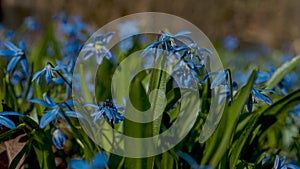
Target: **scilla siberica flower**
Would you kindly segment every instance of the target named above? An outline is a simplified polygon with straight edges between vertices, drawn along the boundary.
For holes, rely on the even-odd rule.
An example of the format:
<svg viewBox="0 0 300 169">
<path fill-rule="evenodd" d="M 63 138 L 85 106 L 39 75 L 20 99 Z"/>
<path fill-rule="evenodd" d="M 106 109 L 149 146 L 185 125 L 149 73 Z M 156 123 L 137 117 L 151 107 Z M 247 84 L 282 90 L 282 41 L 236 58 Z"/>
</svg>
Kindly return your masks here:
<svg viewBox="0 0 300 169">
<path fill-rule="evenodd" d="M 9 50 L 0 50 L 0 54 L 1 56 L 5 56 L 12 57 L 12 58 L 7 66 L 7 71 L 8 73 L 12 73 L 12 71 L 14 71 L 19 61 L 22 67 L 22 68 L 26 75 L 29 75 L 28 64 L 28 62 L 25 53 L 26 47 L 25 49 L 25 44 L 22 42 L 19 43 L 19 48 L 14 45 L 14 44 L 8 41 L 3 43 Z"/>
<path fill-rule="evenodd" d="M 279 94 L 273 90 L 265 89 L 254 87 L 253 87 L 249 95 L 249 97 L 247 103 L 247 108 L 249 112 L 252 112 L 253 104 L 254 103 L 256 103 L 256 99 L 257 99 L 270 105 L 272 104 L 272 100 L 267 96 L 264 94 L 263 93 L 263 92 L 268 93 L 275 94 Z M 262 72 L 258 72 L 257 75 L 257 77 L 254 83 L 255 84 L 261 83 L 267 80 L 268 79 L 268 75 L 266 73 Z"/>
<path fill-rule="evenodd" d="M 87 161 L 83 159 L 73 159 L 69 161 L 68 167 L 71 169 L 98 169 L 105 168 L 107 165 L 108 161 L 108 157 L 105 152 L 100 152 L 95 155 L 90 163 Z"/>
<path fill-rule="evenodd" d="M 104 56 L 108 60 L 112 58 L 112 54 L 106 46 L 109 42 L 114 34 L 115 33 L 111 32 L 104 35 L 101 34 L 94 37 L 92 42 L 85 44 L 82 50 L 82 52 L 85 52 L 83 59 L 86 60 L 90 58 L 91 56 L 95 56 L 96 58 L 97 64 L 99 64 L 99 66 L 102 62 Z"/>
<path fill-rule="evenodd" d="M 109 122 L 113 124 L 116 124 L 120 122 L 124 119 L 124 115 L 118 112 L 119 110 L 122 111 L 123 111 L 123 108 L 121 107 L 117 107 L 113 102 L 106 100 L 108 101 L 103 102 L 101 106 L 93 104 L 87 103 L 89 104 L 85 104 L 85 106 L 94 108 L 95 110 L 95 112 L 90 115 L 95 118 L 94 119 L 93 121 L 95 125 L 97 121 L 100 118 L 104 118 Z"/>
<path fill-rule="evenodd" d="M 65 134 L 61 131 L 59 129 L 55 129 L 57 130 L 54 130 L 52 138 L 52 141 L 56 148 L 59 149 L 63 149 L 63 147 L 66 143 L 67 138 Z"/>
<path fill-rule="evenodd" d="M 3 111 L 5 112 L 0 112 L 0 127 L 1 129 L 1 125 L 2 125 L 10 129 L 14 129 L 16 127 L 13 121 L 6 117 L 4 116 L 11 116 L 11 115 L 23 117 L 25 115 L 16 112 L 8 111 Z"/>
<path fill-rule="evenodd" d="M 64 113 L 65 115 L 69 117 L 80 118 L 84 117 L 80 114 L 76 112 L 71 110 L 71 107 L 75 106 L 72 100 L 70 100 L 60 103 L 56 103 L 53 99 L 46 95 L 44 95 L 44 100 L 37 99 L 35 98 L 30 100 L 30 102 L 35 103 L 42 105 L 50 110 L 46 112 L 40 121 L 40 128 L 43 128 L 58 117 L 65 119 L 65 118 L 62 111 L 67 108 L 70 110 L 64 111 Z"/>
<path fill-rule="evenodd" d="M 175 47 L 174 40 L 176 38 L 182 38 L 187 39 L 192 42 L 194 42 L 187 36 L 185 35 L 191 34 L 191 32 L 186 30 L 183 31 L 181 31 L 175 34 L 171 34 L 166 32 L 163 32 L 158 41 L 153 43 L 152 43 L 145 48 L 141 54 L 141 57 L 143 57 L 152 52 L 153 52 L 153 49 L 156 48 L 160 47 L 164 50 L 171 53 L 175 53 L 174 48 Z"/>
<path fill-rule="evenodd" d="M 290 163 L 285 164 L 286 157 L 285 156 L 280 159 L 279 155 L 276 155 L 276 157 L 274 163 L 274 169 L 300 169 L 300 167 Z"/>
<path fill-rule="evenodd" d="M 47 85 L 52 81 L 54 76 L 54 72 L 58 72 L 57 71 L 64 68 L 64 66 L 63 65 L 59 65 L 55 67 L 52 65 L 50 64 L 52 63 L 47 63 L 45 67 L 41 70 L 36 72 L 33 76 L 32 80 L 33 82 L 36 78 L 37 80 L 38 85 L 40 85 L 40 81 L 43 76 L 45 77 L 46 83 Z"/>
</svg>

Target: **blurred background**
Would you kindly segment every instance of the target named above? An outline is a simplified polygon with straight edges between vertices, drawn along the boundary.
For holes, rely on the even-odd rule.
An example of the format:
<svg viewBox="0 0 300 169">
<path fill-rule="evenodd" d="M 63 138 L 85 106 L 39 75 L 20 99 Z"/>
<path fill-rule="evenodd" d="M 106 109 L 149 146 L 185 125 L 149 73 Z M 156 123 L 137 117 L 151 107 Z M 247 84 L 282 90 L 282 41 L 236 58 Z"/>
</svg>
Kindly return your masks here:
<svg viewBox="0 0 300 169">
<path fill-rule="evenodd" d="M 197 26 L 215 43 L 221 42 L 223 38 L 229 35 L 236 37 L 240 43 L 239 48 L 255 48 L 259 45 L 264 45 L 274 49 L 281 50 L 287 46 L 293 51 L 297 53 L 300 51 L 300 10 L 299 12 L 300 1 L 295 0 L 281 1 L 262 1 L 258 0 L 246 1 L 234 1 L 226 0 L 220 1 L 214 0 L 210 1 L 196 0 L 143 0 L 139 1 L 133 0 L 128 0 L 124 1 L 118 0 L 103 0 L 99 1 L 93 0 L 78 0 L 74 1 L 68 0 L 54 0 L 50 1 L 42 0 L 38 1 L 32 0 L 1 0 L 1 20 L 7 28 L 15 29 L 22 24 L 24 17 L 29 16 L 35 16 L 38 22 L 43 27 L 52 22 L 53 15 L 63 11 L 71 15 L 80 15 L 83 21 L 93 25 L 98 28 L 107 23 L 122 16 L 134 13 L 148 11 L 163 12 L 173 14 L 183 18 L 191 22 Z"/>
</svg>

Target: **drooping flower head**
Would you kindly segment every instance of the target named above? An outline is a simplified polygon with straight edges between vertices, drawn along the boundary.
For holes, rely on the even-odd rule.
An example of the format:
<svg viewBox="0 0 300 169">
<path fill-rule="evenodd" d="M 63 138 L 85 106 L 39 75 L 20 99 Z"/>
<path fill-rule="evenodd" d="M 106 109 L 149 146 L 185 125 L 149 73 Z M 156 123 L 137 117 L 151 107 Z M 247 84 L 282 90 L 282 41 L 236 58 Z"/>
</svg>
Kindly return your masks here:
<svg viewBox="0 0 300 169">
<path fill-rule="evenodd" d="M 44 95 L 44 100 L 37 99 L 35 98 L 30 100 L 30 102 L 39 104 L 49 109 L 40 120 L 40 128 L 45 128 L 47 125 L 58 117 L 65 119 L 64 114 L 69 117 L 80 118 L 84 117 L 82 115 L 70 109 L 70 108 L 74 106 L 74 104 L 72 100 L 68 100 L 64 102 L 60 103 L 56 103 L 53 99 L 46 95 Z M 69 109 L 67 110 L 62 110 L 64 109 Z"/>
<path fill-rule="evenodd" d="M 103 118 L 107 120 L 109 122 L 113 124 L 116 124 L 120 122 L 124 119 L 124 115 L 120 113 L 119 112 L 119 111 L 123 111 L 123 108 L 115 105 L 114 103 L 108 100 L 104 102 L 103 101 L 102 105 L 88 104 L 84 105 L 87 107 L 91 107 L 95 109 L 95 111 L 90 115 L 95 118 L 94 119 L 93 121 L 95 125 L 96 124 L 98 119 Z"/>
</svg>

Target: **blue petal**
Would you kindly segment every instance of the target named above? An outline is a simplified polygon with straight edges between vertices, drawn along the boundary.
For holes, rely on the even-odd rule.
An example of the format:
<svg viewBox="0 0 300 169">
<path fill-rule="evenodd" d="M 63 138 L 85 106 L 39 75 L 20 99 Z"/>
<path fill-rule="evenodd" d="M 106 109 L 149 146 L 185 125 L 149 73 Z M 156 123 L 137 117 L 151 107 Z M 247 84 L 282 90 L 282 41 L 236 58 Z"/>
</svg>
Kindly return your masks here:
<svg viewBox="0 0 300 169">
<path fill-rule="evenodd" d="M 70 117 L 79 118 L 83 118 L 83 116 L 81 114 L 74 111 L 65 111 L 66 116 Z"/>
<path fill-rule="evenodd" d="M 270 105 L 272 104 L 272 100 L 267 96 L 259 92 L 254 88 L 253 89 L 253 93 L 255 97 L 264 102 L 265 102 Z"/>
<path fill-rule="evenodd" d="M 7 72 L 11 72 L 14 68 L 15 69 L 16 66 L 18 62 L 21 58 L 22 57 L 14 57 L 14 59 L 13 57 L 7 66 Z"/>
<path fill-rule="evenodd" d="M 95 54 L 94 53 L 94 52 L 90 50 L 88 51 L 86 51 L 83 57 L 83 60 L 87 60 L 88 59 Z"/>
<path fill-rule="evenodd" d="M 279 157 L 277 154 L 275 159 L 273 168 L 276 169 L 278 169 L 279 166 L 280 168 L 279 164 L 280 166 Z"/>
<path fill-rule="evenodd" d="M 105 35 L 103 36 L 105 37 L 104 40 L 105 44 L 106 44 L 110 41 L 114 34 L 114 32 L 110 32 Z"/>
<path fill-rule="evenodd" d="M 44 115 L 41 119 L 40 122 L 40 128 L 45 128 L 46 124 L 47 125 L 56 118 L 57 113 L 58 115 L 59 109 L 54 109 L 50 111 L 45 114 Z"/>
<path fill-rule="evenodd" d="M 252 94 L 250 94 L 247 102 L 247 108 L 250 113 L 252 112 L 253 102 Z"/>
<path fill-rule="evenodd" d="M 199 169 L 200 167 L 196 161 L 189 155 L 180 151 L 177 152 L 177 153 L 179 157 L 180 157 L 186 161 L 193 169 L 197 169 L 195 168 Z"/>
<path fill-rule="evenodd" d="M 46 69 L 44 68 L 43 70 L 39 71 L 36 72 L 33 76 L 32 81 L 33 81 L 39 76 L 43 74 L 41 73 L 44 73 Z"/>
<path fill-rule="evenodd" d="M 266 81 L 271 77 L 269 73 L 265 72 L 258 72 L 257 75 L 255 82 L 256 83 L 262 83 Z"/>
<path fill-rule="evenodd" d="M 26 58 L 23 58 L 23 60 L 22 58 L 20 62 L 23 69 L 26 75 L 30 74 L 29 73 L 28 71 L 29 67 L 28 69 L 28 63 Z"/>
<path fill-rule="evenodd" d="M 182 30 L 184 31 L 181 31 L 172 36 L 173 37 L 175 37 L 187 35 L 193 33 L 187 30 Z"/>
<path fill-rule="evenodd" d="M 300 169 L 300 167 L 296 165 L 292 164 L 286 164 L 286 167 L 289 169 Z"/>
<path fill-rule="evenodd" d="M 53 79 L 53 82 L 56 84 L 63 84 L 65 81 L 60 77 Z"/>
<path fill-rule="evenodd" d="M 24 115 L 17 112 L 11 112 L 13 111 L 9 112 L 11 111 L 3 111 L 5 112 L 0 112 L 0 114 L 1 116 L 6 115 L 14 115 L 23 117 Z"/>
<path fill-rule="evenodd" d="M 102 108 L 102 110 L 96 112 L 92 114 L 91 115 L 91 116 L 95 116 L 93 120 L 93 122 L 95 125 L 97 121 L 101 116 L 102 118 L 104 112 L 105 112 Z"/>
<path fill-rule="evenodd" d="M 15 51 L 19 51 L 19 48 L 18 48 L 12 43 L 8 41 L 4 42 L 4 45 L 11 50 Z"/>
<path fill-rule="evenodd" d="M 46 72 L 45 76 L 46 82 L 46 84 L 49 84 L 53 77 L 51 72 L 52 71 L 47 69 Z"/>
<path fill-rule="evenodd" d="M 47 108 L 53 108 L 54 106 L 54 105 L 49 104 L 46 102 L 42 100 L 34 98 L 35 99 L 31 99 L 30 101 L 31 103 L 35 103 L 40 104 Z"/>
<path fill-rule="evenodd" d="M 100 53 L 96 55 L 96 61 L 98 65 L 101 65 L 103 60 L 103 53 Z"/>
<path fill-rule="evenodd" d="M 110 109 L 112 108 L 105 107 L 105 114 L 107 117 L 110 123 L 113 119 L 114 117 L 115 112 L 114 114 L 114 110 Z"/>
<path fill-rule="evenodd" d="M 97 153 L 94 157 L 92 161 L 92 164 L 91 164 L 93 168 L 105 168 L 108 162 L 108 155 L 107 157 L 106 153 L 102 152 L 101 153 Z"/>
<path fill-rule="evenodd" d="M 20 41 L 19 44 L 20 49 L 24 51 L 26 50 L 25 43 L 22 41 Z"/>
<path fill-rule="evenodd" d="M 0 50 L 0 56 L 16 56 L 17 53 L 15 51 L 9 50 Z"/>
<path fill-rule="evenodd" d="M 5 126 L 6 127 L 11 129 L 15 128 L 15 125 L 13 121 L 5 117 L 1 116 L 0 117 L 0 124 Z"/>
<path fill-rule="evenodd" d="M 53 99 L 46 95 L 44 95 L 44 100 L 49 104 L 54 106 L 57 105 L 55 101 Z"/>
<path fill-rule="evenodd" d="M 83 106 L 88 107 L 92 107 L 98 109 L 100 107 L 98 105 L 90 103 L 88 103 Z"/>
<path fill-rule="evenodd" d="M 53 136 L 52 139 L 53 143 L 57 149 L 63 149 L 64 144 L 66 143 L 66 139 L 67 139 L 63 132 L 62 132 L 58 129 L 57 129 L 53 132 Z"/>
<path fill-rule="evenodd" d="M 74 107 L 74 101 L 72 100 L 68 100 L 66 101 L 61 104 L 63 108 L 68 108 L 68 105 L 70 107 Z"/>
<path fill-rule="evenodd" d="M 66 97 L 69 98 L 70 98 L 71 93 L 71 89 L 69 85 L 66 85 Z"/>
<path fill-rule="evenodd" d="M 219 72 L 212 83 L 210 88 L 213 89 L 218 86 L 222 84 L 226 79 L 227 75 L 227 72 L 224 70 L 223 70 L 219 71 Z"/>
<path fill-rule="evenodd" d="M 92 168 L 87 162 L 87 161 L 80 159 L 73 159 L 69 161 L 68 167 L 71 169 L 92 169 Z"/>
</svg>

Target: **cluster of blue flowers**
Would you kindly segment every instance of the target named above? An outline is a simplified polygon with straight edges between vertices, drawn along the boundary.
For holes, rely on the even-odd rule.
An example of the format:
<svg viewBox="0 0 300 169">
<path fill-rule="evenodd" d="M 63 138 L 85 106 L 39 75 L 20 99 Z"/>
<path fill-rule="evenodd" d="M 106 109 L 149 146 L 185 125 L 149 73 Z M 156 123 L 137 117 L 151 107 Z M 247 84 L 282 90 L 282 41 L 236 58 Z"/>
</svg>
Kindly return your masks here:
<svg viewBox="0 0 300 169">
<path fill-rule="evenodd" d="M 30 67 L 29 61 L 34 58 L 28 58 L 24 42 L 20 40 L 18 47 L 14 44 L 12 38 L 14 36 L 8 33 L 7 37 L 1 46 L 0 55 L 9 60 L 5 72 L 13 85 L 21 83 L 25 92 L 22 92 L 18 98 L 26 98 L 28 105 L 38 104 L 45 107 L 39 120 L 39 128 L 42 130 L 51 130 L 53 145 L 59 150 L 63 150 L 68 140 L 68 136 L 60 127 L 61 122 L 65 122 L 70 129 L 69 117 L 82 119 L 85 117 L 74 110 L 75 102 L 70 99 L 72 88 L 81 88 L 72 84 L 73 79 L 79 79 L 79 75 L 73 74 L 76 57 L 80 50 L 84 53 L 83 60 L 95 59 L 98 65 L 102 64 L 104 59 L 111 60 L 113 56 L 107 45 L 116 33 L 111 32 L 104 34 L 100 34 L 96 36 L 82 47 L 83 42 L 88 36 L 92 29 L 78 17 L 70 18 L 64 14 L 60 14 L 55 17 L 55 21 L 58 26 L 58 31 L 56 36 L 60 37 L 62 48 L 60 55 L 65 56 L 61 59 L 57 59 L 55 65 L 49 60 L 42 69 L 36 70 L 36 68 Z M 236 79 L 230 69 L 226 69 L 213 72 L 208 71 L 206 63 L 206 59 L 213 55 L 213 52 L 206 48 L 202 48 L 189 36 L 191 32 L 185 30 L 174 34 L 167 32 L 162 32 L 157 41 L 147 45 L 141 54 L 141 57 L 147 57 L 154 54 L 155 56 L 153 62 L 159 54 L 163 52 L 167 57 L 167 65 L 173 68 L 174 76 L 179 78 L 181 87 L 189 87 L 195 82 L 200 86 L 210 83 L 211 90 L 221 86 L 225 88 L 225 95 L 228 100 L 233 101 L 234 91 L 239 89 L 238 81 L 242 79 Z M 274 67 L 268 72 L 258 72 L 256 78 L 254 85 L 249 94 L 246 107 L 249 113 L 255 111 L 254 103 L 263 102 L 269 105 L 273 103 L 269 95 L 271 94 L 282 95 L 287 95 L 290 87 L 286 78 L 282 79 L 274 89 L 266 89 L 263 84 L 270 79 L 274 71 Z M 112 125 L 120 123 L 124 120 L 123 107 L 118 106 L 111 100 L 107 100 L 98 104 L 86 103 L 83 108 L 92 108 L 94 112 L 89 115 L 93 118 L 94 125 L 96 125 L 99 119 L 103 119 Z M 72 159 L 69 163 L 69 168 L 74 169 L 84 168 L 88 169 L 105 168 L 108 164 L 108 157 L 103 151 L 96 154 L 91 162 L 81 159 Z M 24 117 L 23 113 L 3 110 L 0 114 L 0 127 L 4 126 L 13 130 L 16 126 L 13 121 L 7 117 L 14 116 Z M 120 25 L 120 36 L 125 37 L 131 34 L 135 34 L 138 30 L 136 22 L 131 22 L 126 24 Z M 285 156 L 281 160 L 277 154 L 274 164 L 275 169 L 288 168 L 294 169 L 300 168 L 293 163 L 285 163 Z M 229 36 L 224 39 L 224 49 L 231 51 L 235 50 L 238 46 L 238 41 L 235 37 Z M 186 161 L 194 168 L 200 168 L 196 162 L 192 157 L 185 153 L 178 151 L 177 155 Z M 29 17 L 25 19 L 24 24 L 29 31 L 34 31 L 39 27 L 33 18 Z M 122 51 L 131 49 L 133 44 L 131 39 L 126 39 L 127 42 L 120 47 Z M 57 92 L 66 91 L 65 97 L 59 96 L 57 100 L 52 98 Z M 39 98 L 32 98 L 41 96 L 41 94 L 34 94 L 36 88 L 43 92 L 43 99 Z M 292 111 L 299 116 L 299 105 Z M 128 28 L 133 32 L 121 32 Z M 269 159 L 264 159 L 262 163 L 267 163 Z M 183 72 L 183 67 L 188 70 L 190 72 Z M 43 85 L 46 89 L 41 89 Z M 208 166 L 203 168 L 211 168 Z"/>
</svg>

